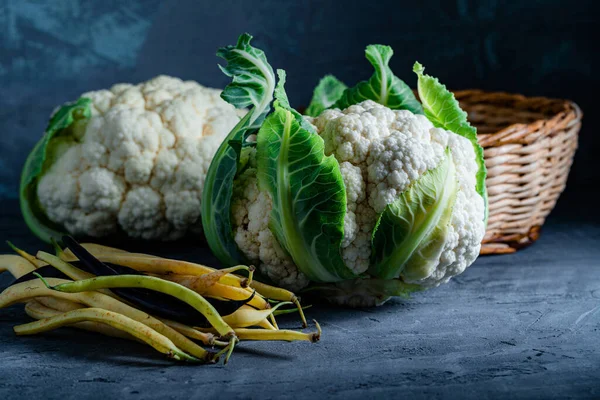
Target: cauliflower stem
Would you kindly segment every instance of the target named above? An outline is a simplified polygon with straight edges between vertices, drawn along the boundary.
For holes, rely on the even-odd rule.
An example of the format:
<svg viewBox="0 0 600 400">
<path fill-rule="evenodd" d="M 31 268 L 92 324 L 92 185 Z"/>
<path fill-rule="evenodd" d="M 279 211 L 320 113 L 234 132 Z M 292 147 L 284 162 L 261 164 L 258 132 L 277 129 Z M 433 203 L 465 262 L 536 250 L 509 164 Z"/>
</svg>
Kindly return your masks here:
<svg viewBox="0 0 600 400">
<path fill-rule="evenodd" d="M 412 293 L 424 290 L 422 286 L 414 284 L 408 284 L 399 279 L 358 278 L 335 283 L 317 284 L 319 283 L 312 284 L 301 292 L 309 295 L 312 293 L 316 293 L 320 299 L 326 298 L 329 303 L 356 308 L 362 308 L 378 306 L 382 305 L 392 297 L 397 297 L 408 298 Z"/>
</svg>

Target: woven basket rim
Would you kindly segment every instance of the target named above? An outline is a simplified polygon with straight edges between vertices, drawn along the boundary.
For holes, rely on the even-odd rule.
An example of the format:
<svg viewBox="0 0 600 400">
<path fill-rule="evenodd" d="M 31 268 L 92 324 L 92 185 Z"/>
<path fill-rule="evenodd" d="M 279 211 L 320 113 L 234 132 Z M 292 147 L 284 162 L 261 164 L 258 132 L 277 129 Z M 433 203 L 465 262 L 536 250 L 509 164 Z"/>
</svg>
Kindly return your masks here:
<svg viewBox="0 0 600 400">
<path fill-rule="evenodd" d="M 465 109 L 471 106 L 488 106 L 514 110 L 516 115 L 520 111 L 541 114 L 538 118 L 528 121 L 510 123 L 497 129 L 493 132 L 478 133 L 479 142 L 485 148 L 514 144 L 522 145 L 534 143 L 547 137 L 552 137 L 563 129 L 569 129 L 581 125 L 583 114 L 580 108 L 575 102 L 565 99 L 550 98 L 538 96 L 528 96 L 500 91 L 486 91 L 478 89 L 454 90 L 455 96 Z M 547 130 L 543 127 L 553 127 Z"/>
<path fill-rule="evenodd" d="M 569 114 L 573 114 L 573 117 L 569 119 L 568 125 L 569 127 L 579 123 L 583 117 L 583 113 L 578 104 L 571 100 L 558 98 L 552 98 L 541 96 L 526 96 L 521 94 L 502 91 L 487 91 L 479 89 L 466 89 L 453 91 L 457 100 L 461 101 L 461 98 L 476 96 L 488 98 L 488 102 L 478 99 L 477 103 L 484 103 L 491 104 L 509 101 L 519 104 L 545 104 L 545 107 L 553 109 L 553 112 L 549 113 L 547 118 L 540 119 L 529 123 L 514 123 L 494 133 L 486 135 L 503 135 L 508 131 L 513 131 L 516 129 L 523 129 L 530 126 L 534 126 L 542 122 L 558 123 L 561 120 L 565 119 Z M 493 99 L 495 96 L 495 101 L 489 101 Z M 520 108 L 527 109 L 527 107 L 521 107 Z"/>
</svg>

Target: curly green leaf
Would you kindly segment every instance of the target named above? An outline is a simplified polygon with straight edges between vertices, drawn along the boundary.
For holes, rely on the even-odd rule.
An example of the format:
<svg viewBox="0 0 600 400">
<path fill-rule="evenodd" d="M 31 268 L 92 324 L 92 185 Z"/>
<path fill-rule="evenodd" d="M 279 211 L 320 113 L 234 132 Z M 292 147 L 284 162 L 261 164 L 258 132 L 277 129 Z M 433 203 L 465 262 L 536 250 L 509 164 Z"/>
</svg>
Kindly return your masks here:
<svg viewBox="0 0 600 400">
<path fill-rule="evenodd" d="M 227 60 L 227 67 L 220 66 L 221 70 L 228 76 L 232 77 L 232 81 L 224 90 L 221 96 L 226 101 L 238 108 L 251 107 L 249 111 L 232 130 L 219 147 L 207 172 L 202 198 L 202 224 L 208 244 L 215 255 L 226 265 L 236 265 L 243 262 L 244 258 L 237 246 L 232 233 L 230 212 L 233 184 L 240 162 L 240 154 L 247 137 L 258 130 L 270 108 L 275 86 L 275 78 L 273 70 L 269 64 L 263 51 L 250 45 L 252 35 L 244 34 L 239 37 L 236 46 L 229 46 L 219 49 L 217 55 Z"/>
<path fill-rule="evenodd" d="M 316 135 L 317 133 L 315 129 L 299 112 L 292 108 L 290 104 L 284 87 L 286 82 L 286 71 L 278 68 L 277 73 L 279 79 L 276 87 L 274 93 L 275 101 L 276 99 L 275 107 L 280 107 L 292 113 L 292 114 L 301 127 L 311 133 Z"/>
<path fill-rule="evenodd" d="M 487 193 L 485 182 L 487 172 L 484 159 L 483 149 L 479 144 L 477 140 L 477 131 L 475 127 L 471 126 L 467 119 L 467 113 L 461 109 L 459 104 L 452 93 L 436 78 L 424 74 L 424 67 L 416 61 L 412 70 L 418 75 L 418 92 L 421 99 L 426 117 L 432 122 L 434 126 L 448 130 L 466 138 L 472 143 L 475 151 L 476 159 L 478 166 L 478 171 L 476 177 L 476 190 L 484 199 L 486 206 L 486 221 L 487 219 Z"/>
<path fill-rule="evenodd" d="M 346 193 L 338 162 L 331 156 L 325 157 L 323 139 L 303 128 L 293 113 L 279 103 L 286 103 L 279 92 L 275 112 L 268 116 L 258 134 L 257 143 L 258 178 L 261 189 L 269 192 L 273 201 L 273 207 L 270 220 L 270 228 L 281 245 L 291 256 L 299 269 L 313 281 L 322 282 L 332 282 L 353 278 L 355 274 L 345 266 L 340 254 L 340 248 L 344 233 L 343 226 L 346 209 Z"/>
<path fill-rule="evenodd" d="M 354 87 L 347 89 L 333 107 L 342 109 L 366 100 L 372 100 L 385 106 L 391 109 L 401 109 L 408 110 L 416 114 L 422 114 L 423 110 L 421 105 L 408 85 L 394 75 L 389 66 L 389 62 L 393 54 L 392 47 L 381 45 L 368 45 L 365 52 L 366 57 L 375 69 L 374 73 L 369 80 L 360 82 Z"/>
<path fill-rule="evenodd" d="M 316 117 L 324 111 L 334 105 L 342 96 L 347 87 L 345 84 L 332 75 L 325 75 L 314 89 L 312 100 L 306 110 L 305 114 L 309 116 Z"/>
</svg>

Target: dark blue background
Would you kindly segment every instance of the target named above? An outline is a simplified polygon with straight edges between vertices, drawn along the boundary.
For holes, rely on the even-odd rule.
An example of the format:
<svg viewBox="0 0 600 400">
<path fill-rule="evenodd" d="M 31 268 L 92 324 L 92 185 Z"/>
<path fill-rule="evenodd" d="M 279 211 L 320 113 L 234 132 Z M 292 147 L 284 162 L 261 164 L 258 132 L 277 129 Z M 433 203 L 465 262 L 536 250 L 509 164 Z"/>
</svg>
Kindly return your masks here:
<svg viewBox="0 0 600 400">
<path fill-rule="evenodd" d="M 451 88 L 479 88 L 574 99 L 586 111 L 579 150 L 567 192 L 545 226 L 542 238 L 533 246 L 508 256 L 482 257 L 462 275 L 435 290 L 415 294 L 409 301 L 394 300 L 379 309 L 344 310 L 313 306 L 306 314 L 322 323 L 324 334 L 320 344 L 248 343 L 238 345 L 230 365 L 193 368 L 165 362 L 150 349 L 137 344 L 64 330 L 27 338 L 15 338 L 11 327 L 28 320 L 19 304 L 0 314 L 0 398 L 98 399 L 231 398 L 398 398 L 599 398 L 600 259 L 600 214 L 594 189 L 598 179 L 598 134 L 595 122 L 599 84 L 596 41 L 598 19 L 591 0 L 435 1 L 238 1 L 46 0 L 0 0 L 0 240 L 9 239 L 31 252 L 43 248 L 20 218 L 16 199 L 19 171 L 31 147 L 40 137 L 53 108 L 85 91 L 104 88 L 118 82 L 138 82 L 162 73 L 221 87 L 228 82 L 216 67 L 215 48 L 233 43 L 244 30 L 256 35 L 255 45 L 265 49 L 273 66 L 288 70 L 288 90 L 293 105 L 306 105 L 317 80 L 330 71 L 350 84 L 372 73 L 362 53 L 368 43 L 384 43 L 394 46 L 393 70 L 413 85 L 412 63 L 417 59 Z M 163 255 L 214 264 L 206 247 L 178 245 L 157 248 Z M 282 327 L 296 327 L 291 317 L 279 319 Z M 11 281 L 7 274 L 1 274 L 0 289 Z"/>
<path fill-rule="evenodd" d="M 350 84 L 372 73 L 363 55 L 364 46 L 370 43 L 391 44 L 396 51 L 391 65 L 397 74 L 411 84 L 416 81 L 410 67 L 417 59 L 452 89 L 477 88 L 574 99 L 587 112 L 576 164 L 569 185 L 572 189 L 596 182 L 598 168 L 594 168 L 598 143 L 593 116 L 599 84 L 595 37 L 598 19 L 591 0 L 567 1 L 563 0 L 493 1 L 458 0 L 390 1 L 213 1 L 106 0 L 102 1 L 64 0 L 60 1 L 0 0 L 0 195 L 16 197 L 19 172 L 27 153 L 42 133 L 50 113 L 57 105 L 76 98 L 84 91 L 108 87 L 117 82 L 138 82 L 160 74 L 169 74 L 219 88 L 228 82 L 216 67 L 215 49 L 234 42 L 239 33 L 247 31 L 255 36 L 255 44 L 265 49 L 272 65 L 288 70 L 288 89 L 293 105 L 306 105 L 314 85 L 323 74 L 332 72 Z"/>
</svg>

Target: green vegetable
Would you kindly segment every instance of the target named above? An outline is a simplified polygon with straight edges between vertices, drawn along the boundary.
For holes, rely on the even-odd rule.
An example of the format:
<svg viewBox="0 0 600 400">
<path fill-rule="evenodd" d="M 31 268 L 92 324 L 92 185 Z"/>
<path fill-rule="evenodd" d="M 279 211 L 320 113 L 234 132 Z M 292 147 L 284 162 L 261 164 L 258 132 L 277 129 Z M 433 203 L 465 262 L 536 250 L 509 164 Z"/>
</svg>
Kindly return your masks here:
<svg viewBox="0 0 600 400">
<path fill-rule="evenodd" d="M 471 126 L 467 119 L 467 113 L 461 109 L 459 103 L 455 98 L 453 93 L 446 89 L 445 85 L 441 84 L 438 79 L 424 74 L 425 69 L 420 63 L 415 62 L 413 70 L 418 76 L 418 89 L 419 95 L 423 104 L 425 114 L 430 121 L 436 126 L 453 132 L 470 140 L 474 148 L 479 169 L 476 178 L 476 191 L 484 198 L 486 206 L 486 214 L 485 218 L 487 222 L 487 192 L 485 182 L 487 172 L 484 159 L 483 149 L 479 144 L 477 140 L 477 132 L 475 127 Z"/>
<path fill-rule="evenodd" d="M 233 266 L 244 260 L 244 256 L 239 251 L 232 235 L 230 212 L 233 182 L 237 172 L 242 148 L 245 144 L 247 137 L 257 131 L 269 111 L 275 85 L 275 78 L 272 68 L 267 61 L 263 51 L 250 45 L 251 35 L 243 34 L 239 38 L 236 46 L 229 46 L 219 49 L 217 55 L 225 59 L 228 63 L 226 67 L 218 66 L 226 75 L 232 77 L 232 82 L 223 90 L 222 98 L 237 108 L 252 107 L 248 113 L 233 129 L 219 147 L 207 172 L 202 198 L 202 223 L 206 239 L 214 254 L 226 265 Z"/>
<path fill-rule="evenodd" d="M 20 187 L 20 204 L 23 216 L 27 225 L 38 237 L 46 242 L 50 242 L 52 238 L 60 238 L 63 233 L 63 228 L 49 220 L 41 208 L 37 195 L 37 185 L 41 177 L 61 154 L 68 149 L 70 143 L 77 142 L 82 139 L 78 135 L 81 127 L 85 125 L 91 116 L 90 99 L 86 98 L 81 98 L 75 102 L 64 105 L 51 117 L 43 137 L 36 145 L 28 157 L 22 172 Z"/>
<path fill-rule="evenodd" d="M 347 87 L 345 84 L 332 75 L 325 75 L 319 82 L 314 90 L 313 97 L 305 113 L 306 115 L 314 117 L 318 116 L 323 111 L 331 107 L 340 99 Z"/>
<path fill-rule="evenodd" d="M 366 57 L 375 69 L 375 72 L 368 81 L 359 82 L 355 87 L 347 89 L 339 100 L 338 99 L 332 107 L 342 109 L 366 100 L 372 100 L 391 109 L 403 109 L 408 110 L 416 114 L 422 114 L 423 110 L 421 105 L 416 98 L 409 86 L 393 74 L 388 64 L 393 54 L 392 48 L 388 46 L 378 45 L 368 45 L 365 52 Z"/>
<path fill-rule="evenodd" d="M 312 125 L 306 121 L 302 115 L 297 111 L 291 107 L 286 93 L 284 88 L 286 80 L 286 72 L 278 68 L 277 73 L 279 80 L 276 87 L 274 91 L 274 95 L 276 100 L 275 104 L 275 108 L 282 108 L 290 112 L 293 116 L 295 120 L 299 123 L 301 128 L 312 134 L 316 135 L 317 133 Z"/>
<path fill-rule="evenodd" d="M 401 274 L 411 280 L 422 279 L 430 275 L 437 265 L 439 257 L 445 243 L 445 236 L 452 214 L 452 210 L 458 188 L 455 167 L 448 149 L 445 157 L 435 169 L 428 171 L 415 182 L 392 203 L 388 205 L 379 218 L 375 227 L 372 241 L 373 247 L 373 263 L 369 272 L 374 276 L 385 279 L 399 278 Z"/>
<path fill-rule="evenodd" d="M 240 328 L 235 330 L 238 337 L 242 340 L 270 340 L 293 341 L 308 341 L 312 343 L 315 343 L 319 341 L 322 334 L 320 325 L 314 320 L 317 330 L 316 332 L 308 333 L 300 332 L 289 330 L 270 330 L 262 329 Z"/>
<path fill-rule="evenodd" d="M 323 139 L 302 126 L 303 118 L 288 109 L 289 105 L 284 90 L 285 74 L 280 72 L 280 79 L 276 93 L 277 100 L 274 112 L 265 121 L 259 132 L 257 145 L 258 175 L 260 188 L 269 192 L 273 201 L 273 206 L 269 225 L 281 245 L 285 248 L 295 261 L 300 270 L 312 280 L 319 282 L 329 282 L 352 278 L 354 274 L 345 266 L 340 254 L 340 248 L 344 233 L 343 228 L 344 216 L 346 208 L 346 194 L 338 162 L 333 156 L 325 157 Z"/>
<path fill-rule="evenodd" d="M 94 274 L 82 270 L 78 268 L 71 264 L 64 261 L 60 258 L 51 254 L 47 253 L 43 251 L 39 251 L 36 255 L 36 258 L 46 263 L 70 278 L 74 280 L 81 280 L 93 278 Z"/>
<path fill-rule="evenodd" d="M 94 291 L 101 289 L 122 288 L 135 288 L 146 289 L 170 295 L 185 302 L 203 314 L 220 335 L 224 337 L 235 337 L 233 329 L 227 325 L 219 314 L 211 304 L 199 294 L 179 284 L 155 277 L 140 275 L 129 275 L 105 276 L 65 283 L 59 285 L 53 286 L 48 285 L 42 275 L 37 275 L 46 285 L 50 289 L 66 293 L 76 293 Z"/>
</svg>

